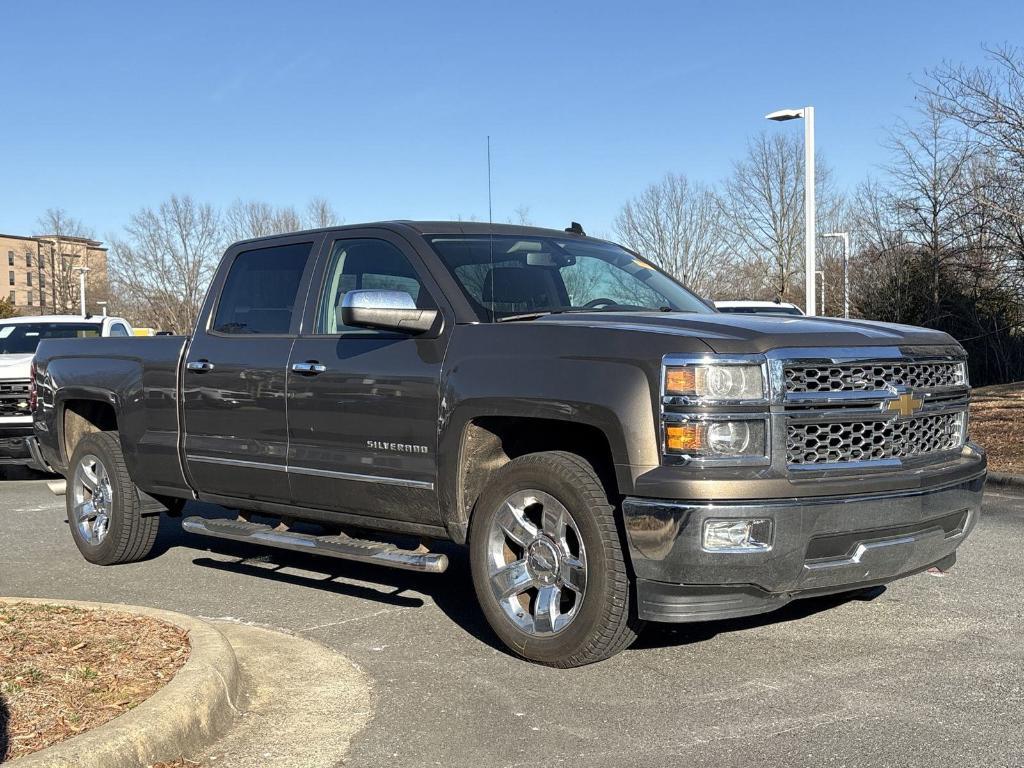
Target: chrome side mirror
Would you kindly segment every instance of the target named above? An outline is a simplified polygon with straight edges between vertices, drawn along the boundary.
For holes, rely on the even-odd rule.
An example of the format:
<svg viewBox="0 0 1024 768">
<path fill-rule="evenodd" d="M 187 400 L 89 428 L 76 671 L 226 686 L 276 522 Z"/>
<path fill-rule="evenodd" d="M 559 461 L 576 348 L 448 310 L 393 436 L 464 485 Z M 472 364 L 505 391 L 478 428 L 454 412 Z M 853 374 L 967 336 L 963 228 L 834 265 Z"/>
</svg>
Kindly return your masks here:
<svg viewBox="0 0 1024 768">
<path fill-rule="evenodd" d="M 418 309 L 411 295 L 403 291 L 381 290 L 351 290 L 344 295 L 341 308 L 341 321 L 345 326 L 362 327 L 416 334 L 427 332 L 433 328 L 438 315 L 438 310 Z"/>
</svg>

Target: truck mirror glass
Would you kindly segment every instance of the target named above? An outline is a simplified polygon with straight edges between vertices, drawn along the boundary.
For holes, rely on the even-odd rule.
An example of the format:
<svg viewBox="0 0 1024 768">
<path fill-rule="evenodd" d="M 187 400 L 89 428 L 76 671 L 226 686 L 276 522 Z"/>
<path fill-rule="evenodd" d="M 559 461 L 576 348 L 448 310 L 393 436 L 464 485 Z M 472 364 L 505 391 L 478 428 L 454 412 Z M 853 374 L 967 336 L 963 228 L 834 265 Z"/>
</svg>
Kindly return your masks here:
<svg viewBox="0 0 1024 768">
<path fill-rule="evenodd" d="M 433 328 L 438 314 L 437 310 L 417 308 L 414 300 L 410 294 L 404 291 L 382 290 L 351 290 L 343 296 L 341 311 L 341 321 L 346 326 L 361 327 L 415 334 L 427 332 Z"/>
</svg>

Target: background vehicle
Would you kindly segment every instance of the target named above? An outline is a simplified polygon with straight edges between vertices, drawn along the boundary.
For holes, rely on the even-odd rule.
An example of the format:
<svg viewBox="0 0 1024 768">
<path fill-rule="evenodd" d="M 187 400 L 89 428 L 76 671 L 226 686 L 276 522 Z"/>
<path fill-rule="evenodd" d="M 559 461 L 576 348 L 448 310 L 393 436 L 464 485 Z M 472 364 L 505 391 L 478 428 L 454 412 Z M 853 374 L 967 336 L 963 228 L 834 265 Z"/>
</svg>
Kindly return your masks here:
<svg viewBox="0 0 1024 768">
<path fill-rule="evenodd" d="M 743 300 L 731 300 L 727 301 L 715 301 L 714 306 L 722 313 L 752 314 L 793 315 L 803 316 L 804 312 L 792 303 L 778 301 L 774 302 Z"/>
<path fill-rule="evenodd" d="M 968 376 L 963 350 L 947 335 L 924 329 L 859 321 L 721 314 L 634 253 L 578 232 L 449 222 L 391 222 L 312 231 L 237 243 L 226 251 L 191 336 L 42 342 L 36 355 L 36 436 L 43 459 L 68 477 L 68 517 L 78 549 L 93 563 L 112 564 L 144 558 L 155 540 L 159 512 L 195 498 L 242 510 L 238 520 L 184 519 L 188 532 L 428 572 L 444 571 L 446 554 L 390 537 L 400 535 L 468 544 L 474 591 L 495 633 L 517 654 L 548 665 L 573 666 L 604 659 L 629 645 L 643 621 L 696 621 L 768 612 L 797 597 L 861 589 L 936 566 L 948 569 L 979 513 L 987 460 L 967 436 Z M 292 521 L 320 524 L 321 532 L 291 526 Z"/>
<path fill-rule="evenodd" d="M 0 320 L 0 464 L 26 464 L 42 471 L 43 466 L 30 455 L 26 438 L 33 434 L 31 413 L 29 406 L 29 385 L 31 361 L 39 342 L 45 338 L 85 338 L 107 336 L 131 336 L 131 327 L 123 318 L 109 317 L 86 317 L 70 315 L 51 316 L 26 316 Z"/>
</svg>

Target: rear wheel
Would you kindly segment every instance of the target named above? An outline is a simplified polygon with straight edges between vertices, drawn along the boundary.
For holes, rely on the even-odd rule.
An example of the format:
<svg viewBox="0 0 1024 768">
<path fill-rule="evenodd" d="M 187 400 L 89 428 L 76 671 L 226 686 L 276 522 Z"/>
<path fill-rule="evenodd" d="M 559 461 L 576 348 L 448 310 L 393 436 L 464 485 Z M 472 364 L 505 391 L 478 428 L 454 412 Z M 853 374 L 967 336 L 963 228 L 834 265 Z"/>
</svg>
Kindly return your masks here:
<svg viewBox="0 0 1024 768">
<path fill-rule="evenodd" d="M 131 562 L 142 559 L 148 555 L 155 541 L 159 525 L 159 514 L 145 513 L 139 491 L 129 477 L 117 431 L 88 433 L 77 443 L 69 467 L 66 494 L 67 516 L 74 540 L 83 556 L 92 563 L 107 565 Z"/>
<path fill-rule="evenodd" d="M 606 659 L 629 646 L 641 624 L 631 615 L 630 583 L 611 504 L 592 467 L 577 455 L 561 452 L 546 452 L 519 457 L 497 471 L 475 506 L 470 537 L 470 557 L 475 591 L 489 624 L 511 650 L 529 660 L 557 667 L 574 667 Z"/>
</svg>

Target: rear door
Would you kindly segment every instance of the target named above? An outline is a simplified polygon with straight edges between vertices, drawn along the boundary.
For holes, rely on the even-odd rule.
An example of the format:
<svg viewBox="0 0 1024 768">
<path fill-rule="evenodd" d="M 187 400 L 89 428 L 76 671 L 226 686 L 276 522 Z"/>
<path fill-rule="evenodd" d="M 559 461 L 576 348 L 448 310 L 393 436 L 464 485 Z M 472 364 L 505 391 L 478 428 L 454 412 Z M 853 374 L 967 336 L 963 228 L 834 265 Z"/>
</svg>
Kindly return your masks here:
<svg viewBox="0 0 1024 768">
<path fill-rule="evenodd" d="M 304 330 L 293 346 L 288 374 L 289 430 L 289 475 L 294 502 L 309 507 L 426 524 L 439 524 L 436 488 L 440 371 L 452 319 L 451 311 L 411 245 L 391 231 L 368 228 L 339 231 L 325 243 L 324 256 L 313 282 Z M 346 291 L 358 289 L 379 289 L 407 291 L 421 308 L 440 309 L 445 320 L 437 332 L 414 336 L 388 331 L 346 327 L 341 320 L 340 306 Z M 310 364 L 317 366 L 317 372 L 293 370 Z"/>
<path fill-rule="evenodd" d="M 224 259 L 205 306 L 200 325 L 187 350 L 183 375 L 184 441 L 186 463 L 193 486 L 203 495 L 288 502 L 287 470 L 286 369 L 292 345 L 301 323 L 302 309 L 321 236 L 304 235 L 233 247 Z"/>
</svg>

